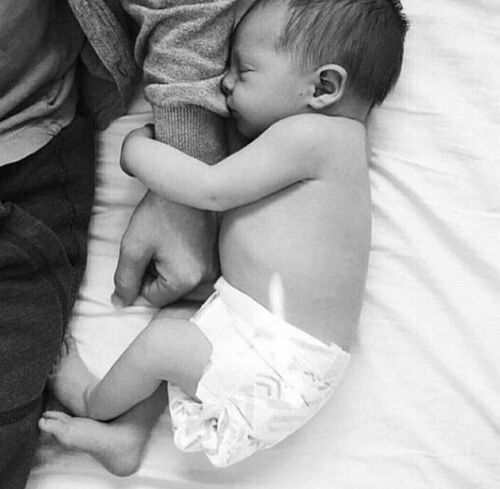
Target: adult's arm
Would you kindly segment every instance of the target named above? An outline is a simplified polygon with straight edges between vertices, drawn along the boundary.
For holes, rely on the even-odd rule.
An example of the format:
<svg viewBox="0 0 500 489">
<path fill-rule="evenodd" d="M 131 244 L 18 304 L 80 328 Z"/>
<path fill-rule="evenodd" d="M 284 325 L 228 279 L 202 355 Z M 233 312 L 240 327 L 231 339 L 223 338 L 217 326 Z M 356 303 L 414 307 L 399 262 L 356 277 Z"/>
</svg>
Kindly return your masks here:
<svg viewBox="0 0 500 489">
<path fill-rule="evenodd" d="M 156 138 L 207 163 L 215 163 L 226 155 L 224 123 L 225 104 L 219 89 L 220 78 L 225 69 L 230 31 L 233 24 L 235 0 L 210 0 L 195 2 L 191 0 L 122 0 L 122 4 L 139 28 L 135 49 L 136 60 L 142 66 L 147 98 L 153 108 Z M 116 294 L 126 306 L 140 293 L 156 305 L 163 305 L 184 295 L 215 271 L 214 252 L 216 237 L 216 227 L 212 214 L 172 203 L 149 191 L 134 212 L 122 242 L 119 261 L 115 275 Z"/>
</svg>

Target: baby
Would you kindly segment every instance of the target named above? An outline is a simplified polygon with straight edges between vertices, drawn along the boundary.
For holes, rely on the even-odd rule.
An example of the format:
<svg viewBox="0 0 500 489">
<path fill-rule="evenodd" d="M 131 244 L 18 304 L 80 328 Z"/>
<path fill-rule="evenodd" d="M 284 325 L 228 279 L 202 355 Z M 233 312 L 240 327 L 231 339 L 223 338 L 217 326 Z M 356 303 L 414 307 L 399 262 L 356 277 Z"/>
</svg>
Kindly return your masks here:
<svg viewBox="0 0 500 489">
<path fill-rule="evenodd" d="M 162 381 L 168 381 L 170 407 L 175 443 L 184 450 L 203 450 L 214 466 L 226 466 L 246 458 L 258 450 L 271 447 L 302 427 L 325 404 L 340 382 L 349 360 L 349 347 L 361 309 L 370 245 L 370 199 L 365 122 L 371 108 L 381 103 L 399 78 L 407 23 L 396 0 L 257 0 L 240 22 L 234 34 L 229 71 L 221 82 L 227 105 L 239 131 L 251 143 L 212 167 L 153 139 L 151 128 L 138 129 L 127 136 L 122 149 L 122 168 L 163 197 L 182 204 L 223 213 L 220 225 L 219 248 L 222 275 L 212 296 L 191 319 L 156 319 L 140 334 L 97 385 L 83 368 L 73 370 L 74 381 L 87 386 L 83 399 L 69 406 L 78 414 L 99 420 L 112 420 L 153 394 Z M 75 419 L 47 412 L 39 427 L 57 437 Z M 72 429 L 71 447 L 78 447 L 78 429 Z"/>
</svg>

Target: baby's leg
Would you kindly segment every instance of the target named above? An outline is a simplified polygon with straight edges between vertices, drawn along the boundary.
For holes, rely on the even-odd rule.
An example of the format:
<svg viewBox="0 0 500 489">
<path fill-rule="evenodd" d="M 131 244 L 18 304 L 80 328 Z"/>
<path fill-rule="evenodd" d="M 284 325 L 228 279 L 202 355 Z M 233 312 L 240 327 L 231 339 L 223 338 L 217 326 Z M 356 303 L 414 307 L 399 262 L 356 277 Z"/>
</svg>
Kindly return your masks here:
<svg viewBox="0 0 500 489">
<path fill-rule="evenodd" d="M 194 396 L 197 388 L 198 382 L 210 360 L 212 348 L 210 342 L 194 323 L 181 319 L 174 319 L 159 315 L 143 330 L 116 362 L 104 378 L 89 393 L 87 397 L 88 417 L 101 420 L 110 420 L 120 415 L 151 395 L 164 379 L 178 385 L 188 394 Z"/>
<path fill-rule="evenodd" d="M 83 361 L 79 354 L 75 341 L 70 332 L 68 332 L 61 350 L 59 360 L 52 370 L 49 380 L 49 385 L 56 398 L 74 414 L 78 416 L 87 416 L 84 395 L 85 391 L 87 391 L 97 383 L 98 379 L 93 376 Z M 157 313 L 152 322 L 166 322 L 191 318 L 199 307 L 199 303 L 183 300 Z"/>
<path fill-rule="evenodd" d="M 140 402 L 119 417 L 107 423 L 85 418 L 75 418 L 59 412 L 46 412 L 39 424 L 41 430 L 54 436 L 58 442 L 69 448 L 81 450 L 92 455 L 115 475 L 128 475 L 136 471 L 142 458 L 143 451 L 151 430 L 166 406 L 166 395 L 161 385 L 153 395 Z M 159 313 L 122 356 L 109 374 L 114 376 L 118 383 L 122 382 L 120 364 L 127 367 L 128 355 L 141 359 L 138 370 L 147 369 L 156 383 L 158 377 L 172 380 L 194 394 L 198 381 L 211 355 L 211 345 L 194 324 L 181 318 L 191 317 L 193 310 L 179 311 L 165 309 Z M 67 354 L 62 356 L 59 373 L 55 373 L 53 387 L 60 387 L 56 391 L 67 405 L 73 404 L 78 408 L 82 398 L 82 391 L 95 382 L 86 368 L 78 354 L 74 342 L 70 342 Z M 79 379 L 75 384 L 77 388 L 72 388 L 71 378 L 76 375 Z M 132 383 L 128 382 L 126 387 L 133 389 Z M 108 387 L 112 387 L 112 382 L 108 382 Z M 149 374 L 145 380 L 149 382 Z"/>
<path fill-rule="evenodd" d="M 39 422 L 39 426 L 42 431 L 51 435 L 61 444 L 70 449 L 83 451 L 91 455 L 106 467 L 111 473 L 121 476 L 128 476 L 138 470 L 143 456 L 144 449 L 150 433 L 168 402 L 164 383 L 152 396 L 137 405 L 117 419 L 107 423 L 84 418 L 72 417 L 62 412 L 56 411 L 46 411 Z"/>
</svg>

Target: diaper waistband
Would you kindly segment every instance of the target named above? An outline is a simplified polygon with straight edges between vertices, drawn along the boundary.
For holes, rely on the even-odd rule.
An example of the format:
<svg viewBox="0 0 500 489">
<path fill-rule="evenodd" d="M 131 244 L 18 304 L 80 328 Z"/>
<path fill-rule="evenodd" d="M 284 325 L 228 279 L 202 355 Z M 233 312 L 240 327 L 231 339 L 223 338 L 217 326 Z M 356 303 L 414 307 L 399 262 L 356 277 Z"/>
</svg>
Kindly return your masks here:
<svg viewBox="0 0 500 489">
<path fill-rule="evenodd" d="M 273 339 L 282 344 L 283 348 L 298 348 L 307 352 L 311 359 L 315 359 L 314 364 L 324 373 L 331 368 L 332 363 L 336 364 L 337 375 L 341 376 L 350 360 L 350 354 L 334 343 L 329 345 L 316 338 L 274 314 L 252 298 L 234 287 L 221 276 L 214 286 L 217 295 L 240 321 L 236 326 L 248 343 L 254 344 L 259 336 L 263 341 Z"/>
</svg>

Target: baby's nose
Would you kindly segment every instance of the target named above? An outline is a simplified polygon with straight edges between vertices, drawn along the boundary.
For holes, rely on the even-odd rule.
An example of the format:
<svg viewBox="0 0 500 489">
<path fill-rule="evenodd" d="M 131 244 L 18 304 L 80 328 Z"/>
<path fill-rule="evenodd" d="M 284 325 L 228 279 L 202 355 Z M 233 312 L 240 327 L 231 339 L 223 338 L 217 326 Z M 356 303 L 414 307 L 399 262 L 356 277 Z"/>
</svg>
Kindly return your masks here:
<svg viewBox="0 0 500 489">
<path fill-rule="evenodd" d="M 227 73 L 226 73 L 222 79 L 221 84 L 221 89 L 222 93 L 226 96 L 229 96 L 232 91 L 234 86 L 234 82 L 232 81 L 232 77 L 229 72 Z"/>
</svg>

